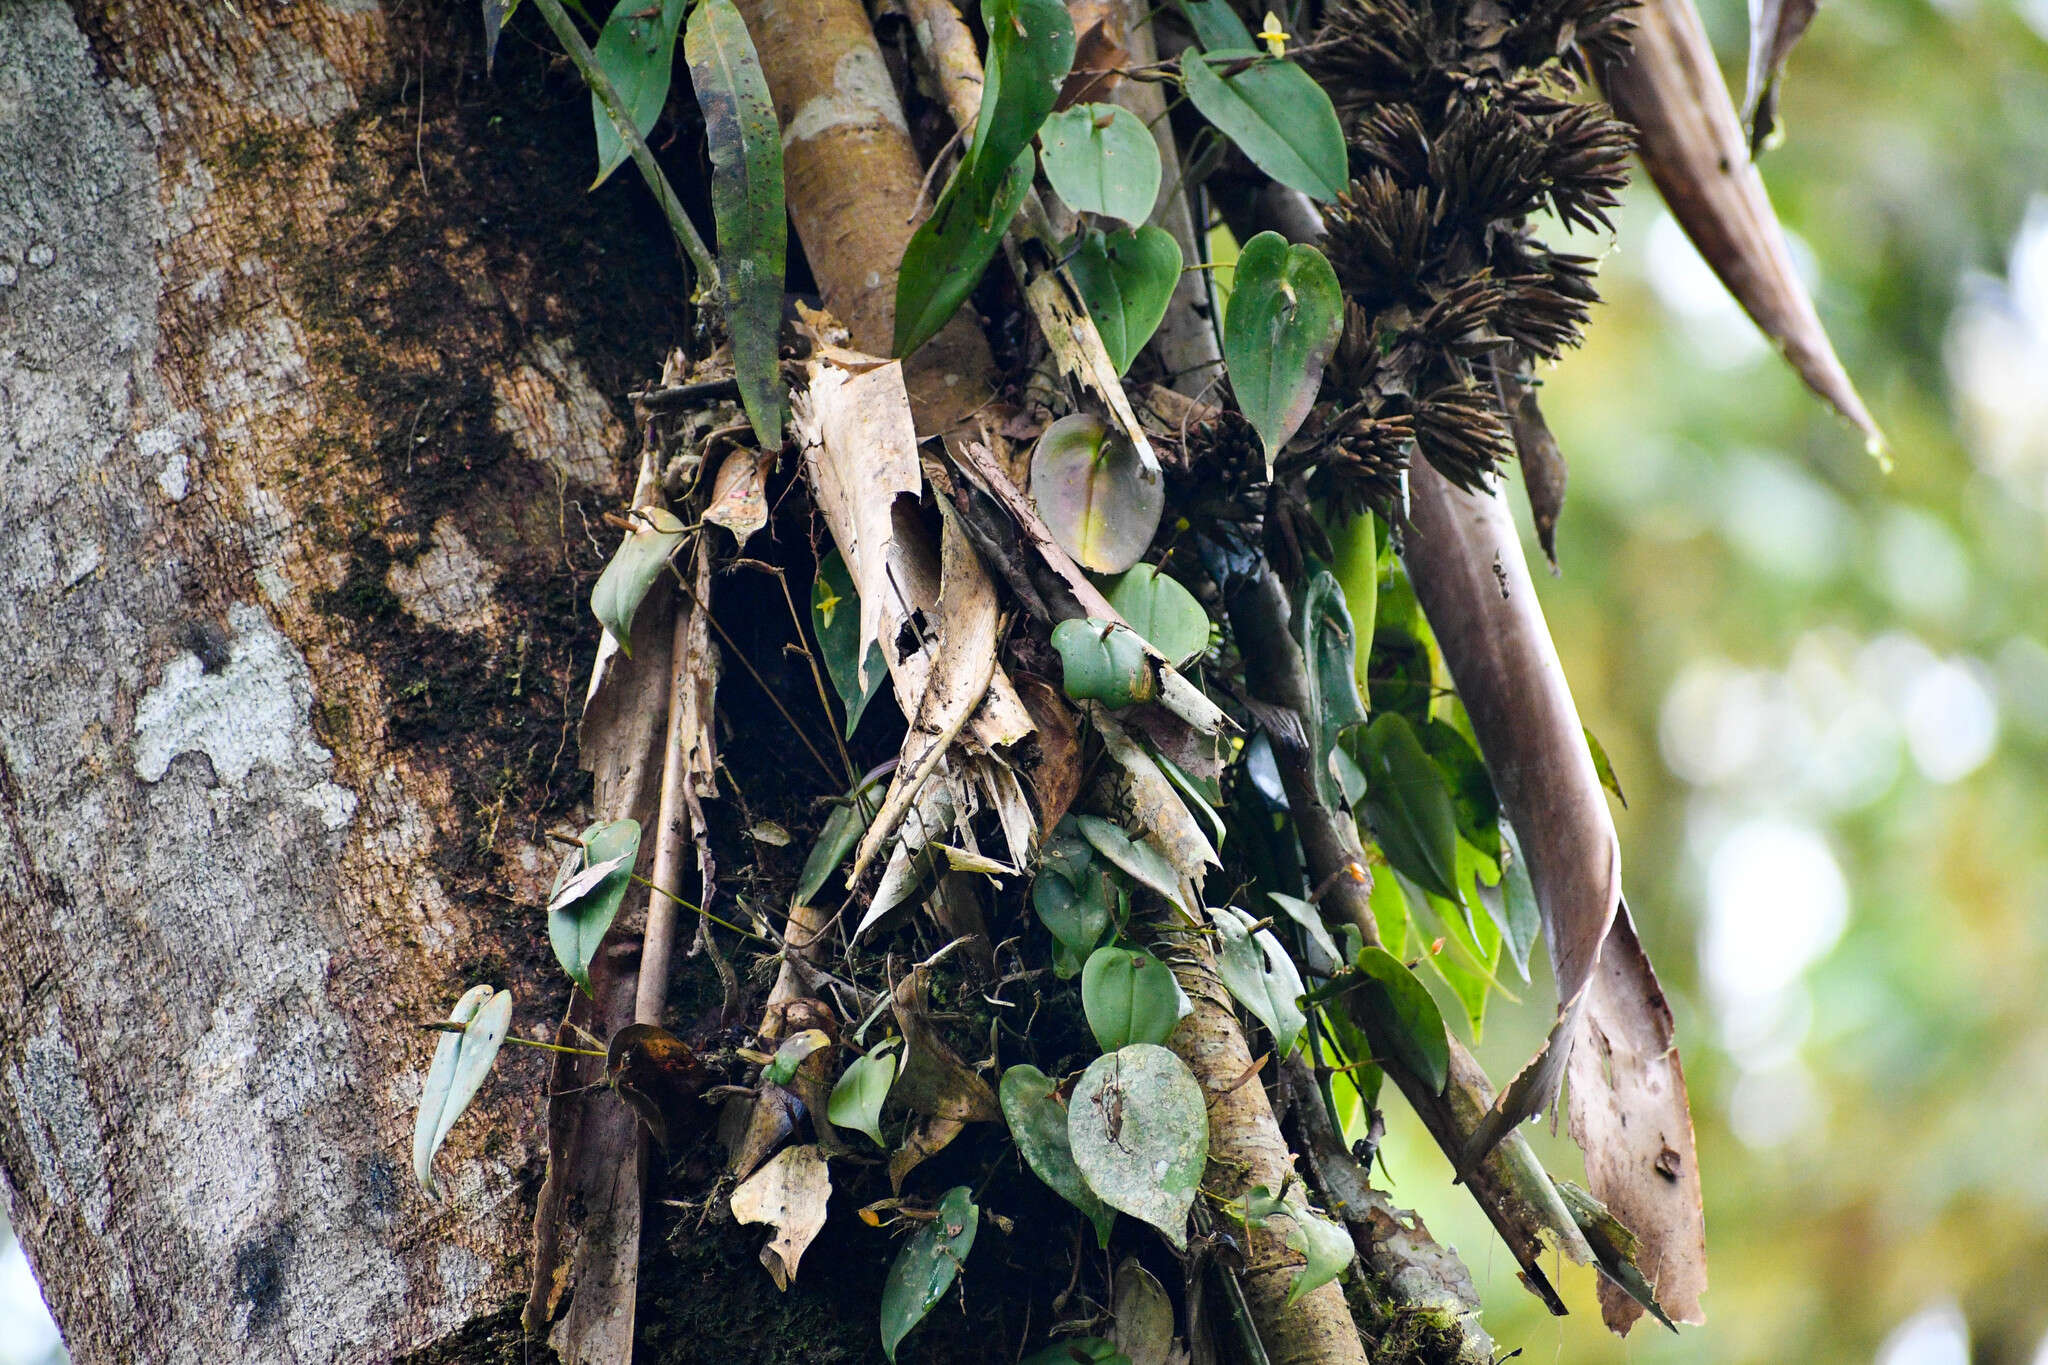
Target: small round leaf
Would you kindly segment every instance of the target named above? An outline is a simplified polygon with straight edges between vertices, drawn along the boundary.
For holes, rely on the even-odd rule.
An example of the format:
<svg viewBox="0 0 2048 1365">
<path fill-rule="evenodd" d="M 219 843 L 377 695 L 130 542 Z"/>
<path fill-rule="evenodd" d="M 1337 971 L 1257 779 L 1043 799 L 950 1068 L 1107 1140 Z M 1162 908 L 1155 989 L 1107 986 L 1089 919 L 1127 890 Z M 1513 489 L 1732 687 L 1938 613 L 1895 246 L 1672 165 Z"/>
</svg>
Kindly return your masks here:
<svg viewBox="0 0 2048 1365">
<path fill-rule="evenodd" d="M 1106 1053 L 1135 1043 L 1160 1044 L 1171 1034 L 1181 1018 L 1191 1012 L 1193 1006 L 1169 968 L 1144 950 L 1107 944 L 1090 955 L 1082 973 L 1083 1009 L 1093 1034 Z"/>
<path fill-rule="evenodd" d="M 1082 567 L 1103 573 L 1119 573 L 1133 565 L 1150 545 L 1164 509 L 1164 482 L 1158 471 L 1146 471 L 1133 444 L 1091 414 L 1073 414 L 1049 425 L 1034 447 L 1030 477 L 1030 494 L 1053 537 Z"/>
<path fill-rule="evenodd" d="M 1109 603 L 1126 622 L 1178 669 L 1201 653 L 1209 643 L 1210 621 L 1202 606 L 1182 584 L 1148 564 L 1138 563 L 1124 573 L 1108 591 Z"/>
<path fill-rule="evenodd" d="M 1100 214 L 1140 225 L 1151 215 L 1161 182 L 1161 162 L 1155 141 L 1141 119 L 1128 110 L 1110 104 L 1080 104 L 1048 117 L 1040 132 L 1041 159 L 1047 178 L 1064 201 L 1077 211 Z"/>
</svg>

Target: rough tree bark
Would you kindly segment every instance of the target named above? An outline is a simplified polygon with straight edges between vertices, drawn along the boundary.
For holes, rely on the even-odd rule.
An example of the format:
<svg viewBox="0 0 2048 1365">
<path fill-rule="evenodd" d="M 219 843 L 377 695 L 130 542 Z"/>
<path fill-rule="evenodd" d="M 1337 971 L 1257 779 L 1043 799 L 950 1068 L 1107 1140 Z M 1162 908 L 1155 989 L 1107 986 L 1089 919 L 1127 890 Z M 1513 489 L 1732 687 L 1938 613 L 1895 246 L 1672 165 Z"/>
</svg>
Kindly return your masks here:
<svg viewBox="0 0 2048 1365">
<path fill-rule="evenodd" d="M 579 607 L 602 553 L 584 529 L 623 494 L 624 394 L 684 332 L 683 284 L 665 237 L 623 187 L 587 198 L 589 115 L 531 45 L 508 40 L 486 102 L 470 4 L 438 14 L 368 3 L 84 4 L 17 0 L 0 7 L 0 822 L 0 1188 L 78 1361 L 394 1360 L 462 1331 L 515 1330 L 543 1121 L 541 1055 L 512 1049 L 443 1157 L 447 1202 L 422 1197 L 403 1156 L 428 1048 L 415 1028 L 476 980 L 511 986 L 527 1034 L 560 1017 L 564 991 L 535 934 L 505 931 L 544 892 L 551 865 L 541 828 L 585 795 L 572 742 L 589 634 Z M 643 287 L 621 291 L 616 271 L 630 260 Z"/>
</svg>

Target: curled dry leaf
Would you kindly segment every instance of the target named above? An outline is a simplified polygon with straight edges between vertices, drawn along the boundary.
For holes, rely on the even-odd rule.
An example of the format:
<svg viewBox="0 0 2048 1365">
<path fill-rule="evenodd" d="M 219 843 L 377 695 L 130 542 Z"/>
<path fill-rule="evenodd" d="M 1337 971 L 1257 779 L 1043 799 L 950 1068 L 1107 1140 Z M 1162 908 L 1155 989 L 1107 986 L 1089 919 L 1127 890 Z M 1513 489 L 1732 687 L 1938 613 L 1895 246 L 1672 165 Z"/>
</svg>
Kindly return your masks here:
<svg viewBox="0 0 2048 1365">
<path fill-rule="evenodd" d="M 1554 574 L 1559 570 L 1554 536 L 1566 494 L 1568 467 L 1557 442 L 1541 412 L 1535 389 L 1503 378 L 1503 395 L 1506 400 L 1527 496 L 1538 539 Z"/>
<path fill-rule="evenodd" d="M 859 634 L 852 657 L 863 661 L 878 644 L 900 706 L 906 716 L 916 715 L 932 666 L 933 645 L 917 624 L 936 617 L 940 592 L 940 556 L 915 508 L 923 485 L 914 426 L 900 362 L 877 362 L 859 372 L 823 358 L 811 363 L 807 385 L 796 404 L 795 425 L 804 446 L 805 470 L 859 600 Z M 970 750 L 988 752 L 1015 743 L 1031 732 L 1031 723 L 1006 675 L 997 669 L 984 703 L 969 719 L 965 739 Z"/>
<path fill-rule="evenodd" d="M 745 1224 L 767 1223 L 776 1229 L 776 1236 L 762 1248 L 761 1260 L 780 1290 L 786 1291 L 796 1275 L 800 1259 L 825 1222 L 831 1190 L 828 1163 L 821 1149 L 814 1144 L 785 1148 L 734 1190 L 729 1202 L 736 1221 Z"/>
<path fill-rule="evenodd" d="M 938 637 L 926 687 L 908 730 L 883 804 L 858 845 L 848 884 L 858 884 L 874 857 L 896 833 L 920 791 L 988 692 L 997 670 L 999 612 L 994 588 L 956 521 L 947 518 L 942 527 L 942 586 L 933 617 Z"/>
<path fill-rule="evenodd" d="M 1457 1163 L 1467 1172 L 1518 1124 L 1550 1106 L 1570 1066 L 1570 1128 L 1585 1152 L 1593 1194 L 1642 1237 L 1645 1262 L 1656 1267 L 1660 1301 L 1676 1321 L 1697 1322 L 1706 1279 L 1703 1217 L 1686 1089 L 1668 1008 L 1621 905 L 1619 843 L 1579 716 L 1543 617 L 1511 517 L 1499 496 L 1457 490 L 1425 464 L 1412 471 L 1413 534 L 1406 538 L 1405 563 L 1468 714 L 1507 819 L 1512 823 L 1539 907 L 1560 996 L 1557 1019 L 1542 1050 L 1499 1096 Z M 1607 1322 L 1622 1331 L 1641 1313 L 1633 1298 L 1602 1293 Z"/>
<path fill-rule="evenodd" d="M 464 1026 L 461 1033 L 440 1032 L 423 1089 L 414 1135 L 413 1162 L 415 1174 L 426 1193 L 433 1198 L 439 1195 L 432 1168 L 433 1160 L 457 1120 L 473 1100 L 500 1049 L 509 1027 L 512 1005 L 510 992 L 479 985 L 464 994 L 451 1013 L 447 1022 Z"/>
<path fill-rule="evenodd" d="M 1608 64 L 1601 73 L 1602 84 L 1617 113 L 1638 129 L 1641 158 L 1672 211 L 1710 266 L 1810 387 L 1861 431 L 1874 454 L 1883 452 L 1883 437 L 1838 359 L 1796 269 L 1763 183 L 1751 162 L 1739 122 L 1693 0 L 1647 0 L 1628 15 L 1633 24 L 1629 55 Z"/>
<path fill-rule="evenodd" d="M 730 451 L 720 466 L 712 485 L 711 500 L 704 513 L 704 520 L 721 526 L 732 532 L 740 546 L 744 547 L 749 538 L 768 523 L 766 480 L 776 461 L 776 452 L 741 448 Z"/>
<path fill-rule="evenodd" d="M 1817 0 L 1750 0 L 1750 39 L 1744 117 L 1750 132 L 1750 147 L 1753 155 L 1762 152 L 1775 131 L 1778 89 L 1786 60 L 1818 10 Z"/>
</svg>

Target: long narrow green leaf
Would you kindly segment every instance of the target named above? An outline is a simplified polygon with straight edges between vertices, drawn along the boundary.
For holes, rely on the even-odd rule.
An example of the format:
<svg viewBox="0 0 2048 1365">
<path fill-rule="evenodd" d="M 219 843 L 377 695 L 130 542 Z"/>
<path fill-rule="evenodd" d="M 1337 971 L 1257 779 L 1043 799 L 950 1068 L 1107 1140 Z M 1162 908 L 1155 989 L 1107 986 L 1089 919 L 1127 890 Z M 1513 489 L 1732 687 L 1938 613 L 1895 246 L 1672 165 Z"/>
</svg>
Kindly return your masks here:
<svg viewBox="0 0 2048 1365">
<path fill-rule="evenodd" d="M 659 0 L 658 7 L 647 0 L 618 0 L 592 49 L 597 63 L 614 84 L 635 127 L 644 139 L 658 121 L 670 88 L 676 39 L 685 15 L 688 0 Z M 600 168 L 591 188 L 603 183 L 630 154 L 597 94 L 592 94 L 592 108 Z"/>
<path fill-rule="evenodd" d="M 755 437 L 764 450 L 780 448 L 786 399 L 777 359 L 787 240 L 780 128 L 758 57 L 744 21 L 732 0 L 705 0 L 689 18 L 684 51 L 704 118 L 712 172 L 711 193 L 737 382 Z"/>
</svg>

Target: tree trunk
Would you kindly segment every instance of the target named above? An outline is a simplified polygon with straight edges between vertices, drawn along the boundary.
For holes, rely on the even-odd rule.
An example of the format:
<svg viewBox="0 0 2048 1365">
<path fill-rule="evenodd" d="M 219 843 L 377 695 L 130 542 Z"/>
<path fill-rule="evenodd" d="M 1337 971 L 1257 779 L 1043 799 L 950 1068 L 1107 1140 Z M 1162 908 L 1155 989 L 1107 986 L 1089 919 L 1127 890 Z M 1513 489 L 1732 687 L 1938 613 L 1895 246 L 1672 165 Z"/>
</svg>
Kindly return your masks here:
<svg viewBox="0 0 2048 1365">
<path fill-rule="evenodd" d="M 528 915 L 553 870 L 541 833 L 587 794 L 573 742 L 590 631 L 580 607 L 603 553 L 586 529 L 620 499 L 629 431 L 619 399 L 687 326 L 672 247 L 624 178 L 591 196 L 586 99 L 527 43 L 508 38 L 486 97 L 471 4 L 443 14 L 365 4 L 86 4 L 12 0 L 0 12 L 0 699 L 0 1187 L 78 1361 L 388 1361 L 468 1331 L 462 1359 L 518 1358 L 479 1342 L 494 1329 L 512 1340 L 544 1130 L 541 1054 L 511 1048 L 442 1156 L 445 1203 L 421 1195 L 404 1158 L 430 1041 L 415 1029 L 478 981 L 513 989 L 518 1033 L 546 1034 L 567 993 Z"/>
</svg>

